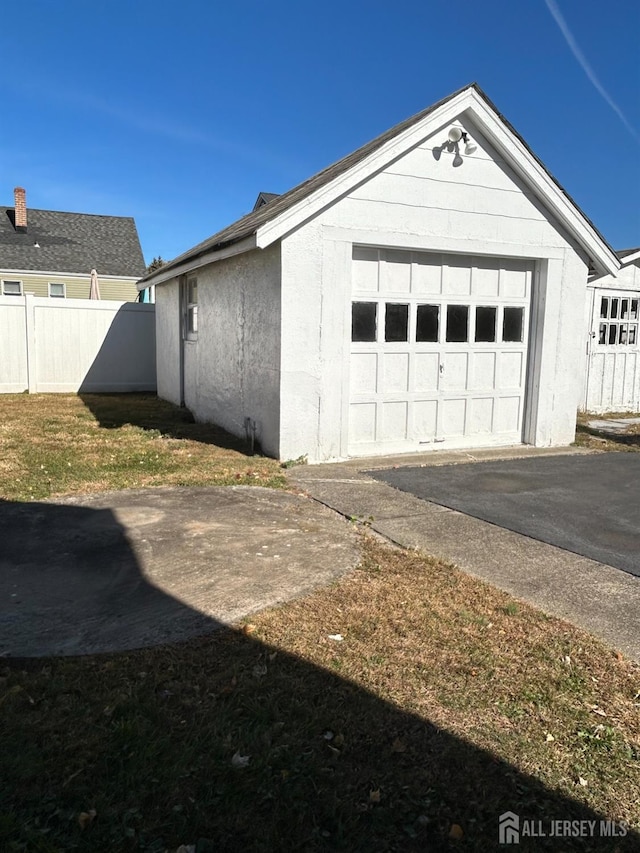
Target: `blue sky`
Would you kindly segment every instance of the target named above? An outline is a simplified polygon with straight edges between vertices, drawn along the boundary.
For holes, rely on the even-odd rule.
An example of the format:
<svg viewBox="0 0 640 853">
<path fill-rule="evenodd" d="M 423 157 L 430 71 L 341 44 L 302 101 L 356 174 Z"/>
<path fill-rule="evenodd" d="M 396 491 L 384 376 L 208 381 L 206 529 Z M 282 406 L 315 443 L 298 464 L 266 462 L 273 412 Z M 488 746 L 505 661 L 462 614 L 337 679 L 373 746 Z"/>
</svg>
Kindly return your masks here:
<svg viewBox="0 0 640 853">
<path fill-rule="evenodd" d="M 640 245 L 640 62 L 637 45 L 640 11 L 638 0 L 395 0 L 288 1 L 221 3 L 214 0 L 91 0 L 33 0 L 29 3 L 3 4 L 0 38 L 3 72 L 0 78 L 0 204 L 13 204 L 13 186 L 25 186 L 30 207 L 135 216 L 147 262 L 157 254 L 168 260 L 250 210 L 259 191 L 283 192 L 395 124 L 471 81 L 477 82 L 616 249 Z"/>
</svg>

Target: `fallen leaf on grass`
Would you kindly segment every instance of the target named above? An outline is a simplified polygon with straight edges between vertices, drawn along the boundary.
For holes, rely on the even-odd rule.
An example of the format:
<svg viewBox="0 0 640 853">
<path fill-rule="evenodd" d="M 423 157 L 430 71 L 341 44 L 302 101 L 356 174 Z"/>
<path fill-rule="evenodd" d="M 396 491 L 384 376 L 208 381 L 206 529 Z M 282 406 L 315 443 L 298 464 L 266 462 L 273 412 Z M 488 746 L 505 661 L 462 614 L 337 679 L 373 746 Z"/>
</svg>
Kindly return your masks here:
<svg viewBox="0 0 640 853">
<path fill-rule="evenodd" d="M 457 824 L 452 824 L 449 833 L 449 837 L 454 840 L 460 840 L 463 838 L 464 832 L 461 826 Z"/>
<path fill-rule="evenodd" d="M 339 642 L 343 641 L 344 637 L 340 634 L 332 634 L 327 636 L 329 639 L 334 641 Z"/>
<path fill-rule="evenodd" d="M 555 741 L 555 737 L 550 733 L 547 733 L 546 736 L 546 742 L 551 742 Z"/>
<path fill-rule="evenodd" d="M 250 756 L 242 756 L 239 751 L 236 751 L 231 760 L 232 766 L 236 768 L 243 768 L 247 767 L 250 761 Z"/>
<path fill-rule="evenodd" d="M 591 708 L 592 712 L 599 715 L 599 716 L 606 717 L 607 715 L 600 707 L 596 705 Z"/>
<path fill-rule="evenodd" d="M 585 787 L 588 785 L 588 781 L 584 778 L 580 776 L 578 778 L 578 782 L 580 786 Z"/>
<path fill-rule="evenodd" d="M 249 635 L 255 633 L 256 629 L 257 631 L 257 626 L 251 623 L 248 623 L 243 626 L 242 631 L 245 635 Z"/>
<path fill-rule="evenodd" d="M 381 792 L 379 788 L 375 790 L 371 790 L 369 794 L 369 801 L 373 803 L 379 803 L 381 799 Z"/>
<path fill-rule="evenodd" d="M 78 824 L 82 830 L 86 829 L 94 820 L 96 816 L 96 812 L 95 809 L 91 809 L 86 812 L 81 812 L 78 816 Z"/>
</svg>

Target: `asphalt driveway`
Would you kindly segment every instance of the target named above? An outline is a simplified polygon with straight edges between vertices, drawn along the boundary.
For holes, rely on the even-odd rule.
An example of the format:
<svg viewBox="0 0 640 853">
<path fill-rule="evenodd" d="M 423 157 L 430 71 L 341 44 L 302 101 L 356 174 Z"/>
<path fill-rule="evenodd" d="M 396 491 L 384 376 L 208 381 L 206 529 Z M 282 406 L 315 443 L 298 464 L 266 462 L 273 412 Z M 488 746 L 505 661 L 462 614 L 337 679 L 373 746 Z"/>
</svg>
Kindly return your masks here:
<svg viewBox="0 0 640 853">
<path fill-rule="evenodd" d="M 544 457 L 483 462 L 473 464 L 415 467 L 368 471 L 369 476 L 417 497 L 464 513 L 510 530 L 640 576 L 640 453 L 604 453 L 591 455 Z"/>
</svg>

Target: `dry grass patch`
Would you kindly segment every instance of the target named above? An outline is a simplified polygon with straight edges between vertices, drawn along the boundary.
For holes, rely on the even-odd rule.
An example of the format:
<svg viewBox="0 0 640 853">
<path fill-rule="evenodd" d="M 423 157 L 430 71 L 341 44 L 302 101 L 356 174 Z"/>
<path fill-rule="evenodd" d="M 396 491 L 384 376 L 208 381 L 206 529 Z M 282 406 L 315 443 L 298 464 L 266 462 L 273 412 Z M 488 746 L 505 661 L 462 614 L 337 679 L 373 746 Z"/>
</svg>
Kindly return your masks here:
<svg viewBox="0 0 640 853">
<path fill-rule="evenodd" d="M 41 500 L 65 494 L 168 485 L 240 485 L 283 486 L 284 480 L 277 462 L 260 456 L 247 456 L 243 443 L 213 425 L 195 423 L 187 410 L 177 408 L 151 394 L 57 395 L 1 395 L 2 417 L 0 425 L 0 496 L 10 500 Z"/>
<path fill-rule="evenodd" d="M 0 767 L 5 783 L 0 799 L 0 848 L 10 850 L 175 850 L 179 844 L 199 844 L 198 851 L 354 851 L 497 850 L 497 817 L 507 809 L 534 820 L 614 819 L 640 827 L 640 668 L 577 629 L 550 618 L 451 567 L 367 540 L 361 568 L 331 587 L 293 603 L 253 616 L 251 625 L 177 647 L 85 659 L 6 663 L 1 694 Z M 632 833 L 620 840 L 523 838 L 519 850 L 635 850 L 640 836 Z"/>
<path fill-rule="evenodd" d="M 577 421 L 576 439 L 575 444 L 580 447 L 603 451 L 621 451 L 640 452 L 640 424 L 634 424 L 629 426 L 624 433 L 612 435 L 589 426 L 588 422 L 595 419 L 600 420 L 611 420 L 628 418 L 640 416 L 628 412 L 624 413 L 608 413 L 596 415 L 580 412 Z"/>
</svg>

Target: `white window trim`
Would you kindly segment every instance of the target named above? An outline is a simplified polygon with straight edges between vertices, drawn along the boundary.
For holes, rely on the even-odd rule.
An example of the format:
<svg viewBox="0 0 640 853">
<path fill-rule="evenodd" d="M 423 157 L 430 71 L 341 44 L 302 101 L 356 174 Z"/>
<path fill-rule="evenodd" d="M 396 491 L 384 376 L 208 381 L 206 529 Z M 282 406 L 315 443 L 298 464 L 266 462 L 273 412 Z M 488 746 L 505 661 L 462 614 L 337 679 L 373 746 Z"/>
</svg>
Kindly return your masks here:
<svg viewBox="0 0 640 853">
<path fill-rule="evenodd" d="M 23 296 L 24 294 L 23 282 L 21 280 L 13 279 L 3 279 L 1 284 L 0 293 L 3 296 L 14 296 L 16 295 Z M 5 293 L 5 284 L 9 282 L 12 283 L 18 283 L 20 286 L 20 294 L 9 293 Z"/>
<path fill-rule="evenodd" d="M 198 313 L 198 308 L 197 291 L 196 293 L 196 302 L 189 302 L 189 295 L 190 285 L 195 284 L 197 289 L 198 284 L 198 280 L 196 276 L 190 275 L 184 279 L 182 286 L 182 308 L 183 314 L 182 318 L 183 334 L 183 339 L 187 341 L 197 341 L 198 337 L 197 319 Z M 190 330 L 190 318 L 194 312 L 196 319 L 196 330 Z"/>
<path fill-rule="evenodd" d="M 48 282 L 48 296 L 51 298 L 66 298 L 66 283 L 62 282 Z M 63 287 L 63 291 L 62 296 L 52 296 L 51 289 L 53 285 L 60 285 Z"/>
</svg>

